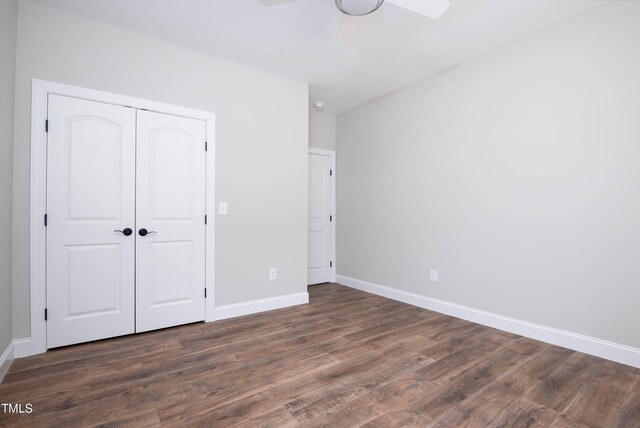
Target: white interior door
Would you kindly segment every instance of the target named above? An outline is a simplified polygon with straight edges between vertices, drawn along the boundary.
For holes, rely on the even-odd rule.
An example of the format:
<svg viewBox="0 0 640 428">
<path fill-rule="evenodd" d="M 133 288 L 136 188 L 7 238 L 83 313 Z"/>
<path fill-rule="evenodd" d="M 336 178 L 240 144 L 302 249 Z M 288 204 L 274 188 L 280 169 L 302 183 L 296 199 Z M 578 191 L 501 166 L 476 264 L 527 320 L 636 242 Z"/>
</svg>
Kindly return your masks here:
<svg viewBox="0 0 640 428">
<path fill-rule="evenodd" d="M 145 111 L 138 111 L 137 150 L 137 173 L 136 294 L 136 331 L 139 332 L 204 320 L 205 314 L 205 122 L 198 120 Z"/>
<path fill-rule="evenodd" d="M 331 160 L 330 156 L 309 153 L 309 172 L 308 237 L 308 284 L 316 284 L 332 281 L 332 232 L 332 211 Z"/>
<path fill-rule="evenodd" d="M 48 104 L 49 118 L 47 169 L 47 344 L 49 348 L 127 334 L 134 333 L 134 245 L 135 235 L 115 231 L 135 228 L 135 131 L 136 113 L 134 109 L 54 95 L 50 95 Z"/>
</svg>

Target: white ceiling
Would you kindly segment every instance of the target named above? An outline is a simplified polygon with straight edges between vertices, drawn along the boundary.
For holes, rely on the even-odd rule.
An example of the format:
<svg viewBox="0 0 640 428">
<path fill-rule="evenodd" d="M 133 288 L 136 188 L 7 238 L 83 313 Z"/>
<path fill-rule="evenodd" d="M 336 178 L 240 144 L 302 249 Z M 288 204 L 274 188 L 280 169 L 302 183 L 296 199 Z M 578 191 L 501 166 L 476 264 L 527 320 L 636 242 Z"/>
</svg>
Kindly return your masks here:
<svg viewBox="0 0 640 428">
<path fill-rule="evenodd" d="M 358 18 L 357 29 L 351 44 L 338 47 L 335 43 L 341 17 L 332 0 L 301 0 L 267 8 L 255 0 L 35 0 L 41 3 L 119 27 L 152 36 L 273 73 L 310 83 L 311 101 L 325 101 L 325 112 L 340 113 L 427 76 L 603 4 L 608 1 L 576 0 L 453 0 L 449 11 L 437 21 L 385 3 L 375 14 Z"/>
</svg>

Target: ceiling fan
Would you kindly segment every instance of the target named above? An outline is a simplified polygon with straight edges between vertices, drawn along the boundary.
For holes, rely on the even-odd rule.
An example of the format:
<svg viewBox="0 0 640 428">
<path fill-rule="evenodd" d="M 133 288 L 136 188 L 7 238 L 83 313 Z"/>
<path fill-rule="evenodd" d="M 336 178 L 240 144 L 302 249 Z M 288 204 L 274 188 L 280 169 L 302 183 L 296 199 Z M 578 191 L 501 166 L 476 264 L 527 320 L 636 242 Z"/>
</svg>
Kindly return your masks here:
<svg viewBox="0 0 640 428">
<path fill-rule="evenodd" d="M 435 19 L 440 18 L 448 9 L 450 4 L 448 0 L 335 0 L 336 7 L 342 13 L 340 27 L 338 36 L 336 40 L 336 44 L 348 44 L 355 32 L 356 22 L 352 17 L 363 16 L 372 13 L 379 9 L 385 2 L 426 16 Z M 264 6 L 273 6 L 298 0 L 259 0 Z"/>
</svg>

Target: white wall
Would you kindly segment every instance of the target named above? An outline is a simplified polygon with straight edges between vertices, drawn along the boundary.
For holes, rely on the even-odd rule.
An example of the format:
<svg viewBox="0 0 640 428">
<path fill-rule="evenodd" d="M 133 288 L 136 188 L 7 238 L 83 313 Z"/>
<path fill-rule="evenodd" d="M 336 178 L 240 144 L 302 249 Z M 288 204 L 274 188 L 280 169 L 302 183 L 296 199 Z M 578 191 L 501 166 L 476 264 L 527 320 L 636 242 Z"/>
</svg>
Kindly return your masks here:
<svg viewBox="0 0 640 428">
<path fill-rule="evenodd" d="M 13 242 L 14 334 L 17 338 L 29 336 L 29 198 L 30 91 L 31 79 L 35 78 L 175 104 L 216 113 L 216 198 L 229 203 L 229 216 L 216 218 L 216 306 L 306 291 L 308 88 L 306 84 L 282 78 L 216 58 L 179 46 L 68 14 L 22 0 L 19 9 L 16 83 L 13 212 L 14 233 L 21 238 Z M 269 267 L 278 267 L 278 281 L 268 281 Z"/>
<path fill-rule="evenodd" d="M 13 126 L 14 89 L 15 73 L 17 13 L 18 8 L 17 0 L 1 0 L 0 5 L 0 356 L 12 340 L 12 305 L 11 265 L 12 213 L 11 207 L 12 193 Z"/>
<path fill-rule="evenodd" d="M 309 147 L 336 151 L 336 115 L 319 111 L 314 108 L 311 108 L 309 114 L 310 117 L 309 126 L 310 133 L 309 138 Z"/>
<path fill-rule="evenodd" d="M 640 345 L 640 161 L 640 2 L 618 2 L 597 9 L 338 116 L 338 274 L 351 277 L 535 323 L 567 330 L 635 347 Z M 440 281 L 432 284 L 427 276 L 430 268 L 439 269 Z"/>
</svg>

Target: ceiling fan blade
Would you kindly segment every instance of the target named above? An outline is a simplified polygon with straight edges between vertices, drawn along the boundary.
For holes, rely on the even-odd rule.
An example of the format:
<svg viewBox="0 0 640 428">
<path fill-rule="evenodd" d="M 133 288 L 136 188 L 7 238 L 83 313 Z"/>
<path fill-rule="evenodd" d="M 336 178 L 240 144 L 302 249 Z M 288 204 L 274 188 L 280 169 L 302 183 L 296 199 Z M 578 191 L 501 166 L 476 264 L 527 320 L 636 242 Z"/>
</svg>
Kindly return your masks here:
<svg viewBox="0 0 640 428">
<path fill-rule="evenodd" d="M 429 17 L 435 19 L 440 18 L 448 9 L 450 5 L 450 2 L 446 0 L 386 0 L 385 2 L 398 6 Z"/>
<path fill-rule="evenodd" d="M 295 1 L 297 0 L 257 0 L 265 6 L 273 6 L 288 2 Z"/>
<path fill-rule="evenodd" d="M 343 46 L 351 44 L 355 38 L 357 32 L 358 26 L 357 17 L 352 16 L 341 13 L 341 20 L 339 29 L 335 44 L 339 46 Z"/>
</svg>

